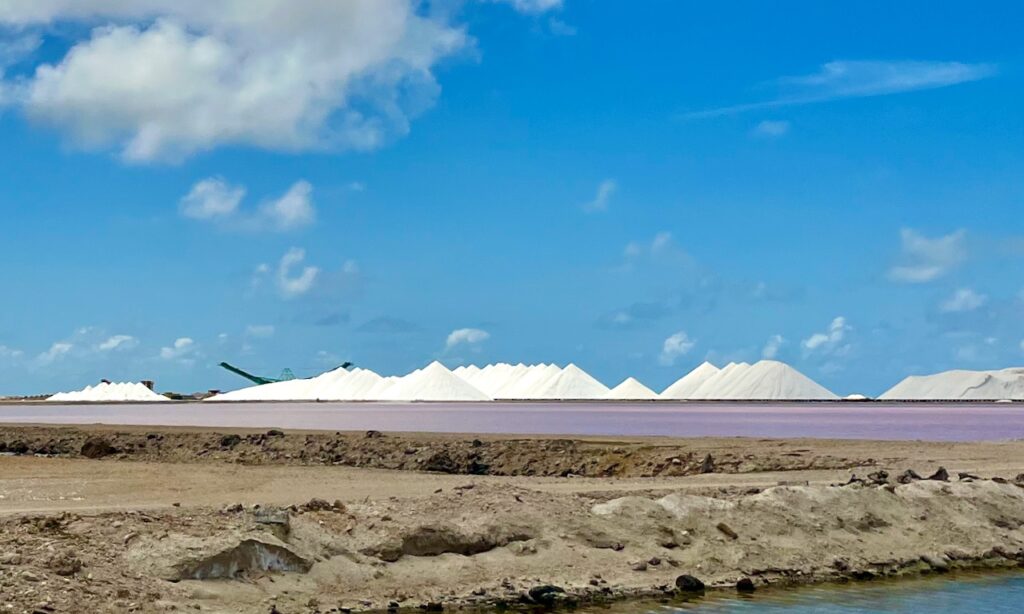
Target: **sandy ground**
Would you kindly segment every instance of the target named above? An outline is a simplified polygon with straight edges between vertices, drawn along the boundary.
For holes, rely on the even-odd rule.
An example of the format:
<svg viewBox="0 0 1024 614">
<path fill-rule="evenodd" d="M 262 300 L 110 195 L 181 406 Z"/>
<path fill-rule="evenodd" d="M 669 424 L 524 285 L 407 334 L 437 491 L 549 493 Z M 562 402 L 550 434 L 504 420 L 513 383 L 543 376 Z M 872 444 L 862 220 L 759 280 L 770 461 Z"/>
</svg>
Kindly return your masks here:
<svg viewBox="0 0 1024 614">
<path fill-rule="evenodd" d="M 689 573 L 711 586 L 732 587 L 743 578 L 759 585 L 920 573 L 960 566 L 1017 566 L 1024 558 L 1024 489 L 1013 481 L 1024 469 L 1024 443 L 941 443 L 795 440 L 626 438 L 475 438 L 427 434 L 287 433 L 267 438 L 265 432 L 164 429 L 0 427 L 0 445 L 25 451 L 0 455 L 0 612 L 155 612 L 186 609 L 213 612 L 311 613 L 374 609 L 510 605 L 655 595 L 680 599 L 675 579 Z M 926 477 L 942 466 L 949 470 L 949 481 L 896 480 L 908 468 Z M 411 470 L 440 455 L 447 473 Z M 718 466 L 703 474 L 699 466 L 709 454 Z M 591 466 L 611 477 L 578 475 Z M 483 465 L 490 472 L 479 476 L 465 471 Z M 868 480 L 847 484 L 853 474 Z"/>
</svg>

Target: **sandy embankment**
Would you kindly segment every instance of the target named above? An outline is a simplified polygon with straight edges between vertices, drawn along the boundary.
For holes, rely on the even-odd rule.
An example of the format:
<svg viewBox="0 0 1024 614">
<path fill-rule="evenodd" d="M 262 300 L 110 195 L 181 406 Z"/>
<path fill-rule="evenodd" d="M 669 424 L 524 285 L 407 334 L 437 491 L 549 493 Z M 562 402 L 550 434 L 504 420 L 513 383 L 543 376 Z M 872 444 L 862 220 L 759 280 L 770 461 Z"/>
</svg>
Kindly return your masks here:
<svg viewBox="0 0 1024 614">
<path fill-rule="evenodd" d="M 724 440 L 482 440 L 430 435 L 301 434 L 273 436 L 262 462 L 281 462 L 273 466 L 238 463 L 246 444 L 219 445 L 227 433 L 175 430 L 145 432 L 120 429 L 20 429 L 0 428 L 0 441 L 71 446 L 99 436 L 107 445 L 104 460 L 0 456 L 0 591 L 11 612 L 31 612 L 48 602 L 57 612 L 159 611 L 194 608 L 212 612 L 336 612 L 342 609 L 474 605 L 673 594 L 678 576 L 691 574 L 711 586 L 730 587 L 746 577 L 757 584 L 871 577 L 978 565 L 1015 566 L 1024 556 L 1024 489 L 1011 481 L 985 479 L 998 474 L 1012 478 L 1024 464 L 1024 445 Z M 370 468 L 395 461 L 390 452 L 429 458 L 446 451 L 454 469 L 466 468 L 461 452 L 492 448 L 475 458 L 518 475 L 459 475 L 318 465 L 296 466 L 294 451 L 334 443 Z M 707 456 L 738 459 L 725 473 L 614 478 L 560 478 L 565 465 L 618 462 L 621 474 L 638 476 L 661 464 L 682 472 L 688 453 L 701 462 Z M 167 450 L 139 455 L 110 449 L 139 437 L 150 442 L 162 435 Z M 927 476 L 941 463 L 951 469 L 950 481 L 896 481 L 897 474 L 910 467 Z M 862 477 L 886 469 L 890 476 L 841 486 L 852 472 Z M 380 461 L 368 461 L 374 446 L 381 450 Z M 542 467 L 548 477 L 523 476 Z M 212 440 L 218 449 L 196 456 Z M 960 479 L 957 470 L 982 476 Z"/>
</svg>

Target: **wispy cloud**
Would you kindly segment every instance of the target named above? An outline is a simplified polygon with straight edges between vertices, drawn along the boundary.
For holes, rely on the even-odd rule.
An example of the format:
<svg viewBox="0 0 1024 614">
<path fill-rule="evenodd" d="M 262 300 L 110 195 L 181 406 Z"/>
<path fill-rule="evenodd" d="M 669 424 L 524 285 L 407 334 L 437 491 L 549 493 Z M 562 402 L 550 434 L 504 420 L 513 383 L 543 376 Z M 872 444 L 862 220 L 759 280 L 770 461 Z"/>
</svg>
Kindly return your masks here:
<svg viewBox="0 0 1024 614">
<path fill-rule="evenodd" d="M 320 273 L 320 268 L 313 266 L 301 266 L 305 259 L 305 250 L 298 248 L 292 248 L 283 255 L 279 263 L 277 273 L 277 283 L 280 293 L 286 298 L 293 298 L 304 294 L 311 290 Z M 295 276 L 292 271 L 294 267 L 301 267 L 301 271 Z"/>
<path fill-rule="evenodd" d="M 925 283 L 939 278 L 964 261 L 967 256 L 966 241 L 966 231 L 961 229 L 947 235 L 934 238 L 929 238 L 911 229 L 902 229 L 901 234 L 902 262 L 889 269 L 888 276 L 890 280 L 902 283 Z"/>
<path fill-rule="evenodd" d="M 837 60 L 822 65 L 817 72 L 805 75 L 779 78 L 772 83 L 780 92 L 777 96 L 767 100 L 725 106 L 682 114 L 683 119 L 695 119 L 737 114 L 752 111 L 827 102 L 841 99 L 870 97 L 941 88 L 983 79 L 996 75 L 997 69 L 994 64 L 941 61 L 923 61 L 905 60 L 891 61 Z"/>
<path fill-rule="evenodd" d="M 518 12 L 526 14 L 537 15 L 561 8 L 563 4 L 563 0 L 487 0 L 493 3 L 501 3 L 509 5 Z"/>
<path fill-rule="evenodd" d="M 779 334 L 770 336 L 762 350 L 762 358 L 770 360 L 775 359 L 778 355 L 779 351 L 786 340 Z"/>
<path fill-rule="evenodd" d="M 617 189 L 617 183 L 611 179 L 605 179 L 599 184 L 594 198 L 590 201 L 582 206 L 583 210 L 588 213 L 602 212 L 607 211 L 612 197 Z"/>
<path fill-rule="evenodd" d="M 973 311 L 985 305 L 988 299 L 986 295 L 980 294 L 969 288 L 962 288 L 955 291 L 953 295 L 941 303 L 939 307 L 941 312 L 948 313 L 961 313 Z"/>
<path fill-rule="evenodd" d="M 751 132 L 755 136 L 765 138 L 777 138 L 783 136 L 789 132 L 790 128 L 790 122 L 783 120 L 765 120 L 758 123 Z"/>
</svg>

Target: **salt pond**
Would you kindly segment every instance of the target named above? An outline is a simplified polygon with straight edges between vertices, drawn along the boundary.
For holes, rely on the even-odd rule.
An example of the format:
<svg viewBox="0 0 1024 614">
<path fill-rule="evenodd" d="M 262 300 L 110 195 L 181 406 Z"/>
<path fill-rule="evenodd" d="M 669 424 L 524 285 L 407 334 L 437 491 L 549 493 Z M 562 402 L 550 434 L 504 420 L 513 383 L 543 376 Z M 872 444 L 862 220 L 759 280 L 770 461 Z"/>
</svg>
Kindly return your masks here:
<svg viewBox="0 0 1024 614">
<path fill-rule="evenodd" d="M 809 403 L 587 402 L 383 403 L 319 403 L 315 402 L 108 404 L 67 405 L 56 403 L 0 404 L 0 423 L 115 424 L 351 430 L 375 429 L 384 431 L 590 435 L 733 436 L 795 438 L 801 437 L 892 440 L 970 441 L 1024 439 L 1024 406 L 1018 404 L 950 403 L 925 404 L 824 402 Z"/>
<path fill-rule="evenodd" d="M 641 603 L 619 604 L 607 609 L 586 608 L 580 611 L 614 614 L 662 613 L 733 614 L 759 613 L 818 614 L 863 614 L 883 612 L 893 614 L 960 614 L 970 612 L 1001 613 L 1021 612 L 1024 601 L 1024 574 L 997 573 L 992 575 L 961 574 L 917 580 L 900 580 L 842 585 L 827 585 L 785 590 L 762 591 L 748 597 L 711 597 L 688 603 Z"/>
</svg>

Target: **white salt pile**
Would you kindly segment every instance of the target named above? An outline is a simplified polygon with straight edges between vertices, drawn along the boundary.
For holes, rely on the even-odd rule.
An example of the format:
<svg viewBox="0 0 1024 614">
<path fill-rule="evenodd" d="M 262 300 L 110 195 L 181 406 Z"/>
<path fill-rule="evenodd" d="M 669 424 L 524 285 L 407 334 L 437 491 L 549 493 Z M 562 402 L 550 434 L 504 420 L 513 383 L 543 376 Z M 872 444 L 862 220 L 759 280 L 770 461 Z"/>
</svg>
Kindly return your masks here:
<svg viewBox="0 0 1024 614">
<path fill-rule="evenodd" d="M 491 397 L 455 374 L 439 362 L 435 361 L 426 367 L 415 371 L 397 380 L 383 391 L 379 398 L 385 401 L 489 401 Z"/>
<path fill-rule="evenodd" d="M 720 371 L 715 365 L 705 361 L 697 367 L 672 384 L 661 393 L 660 397 L 666 399 L 675 399 L 679 400 L 692 398 L 695 391 L 708 379 Z"/>
<path fill-rule="evenodd" d="M 879 400 L 1024 400 L 1024 368 L 1007 368 L 1009 369 L 986 371 L 955 370 L 924 376 L 912 376 L 908 377 L 880 396 Z"/>
<path fill-rule="evenodd" d="M 670 386 L 660 396 L 664 399 L 736 400 L 835 400 L 837 396 L 787 364 L 770 360 L 764 360 L 752 365 L 745 363 L 730 363 L 720 370 L 709 363 L 705 363 Z"/>
<path fill-rule="evenodd" d="M 534 391 L 543 388 L 547 382 L 558 376 L 562 370 L 558 365 L 552 364 L 532 365 L 527 372 L 501 386 L 493 395 L 496 399 L 519 400 L 528 400 L 534 397 Z"/>
<path fill-rule="evenodd" d="M 785 363 L 771 360 L 763 360 L 751 366 L 734 370 L 732 376 L 720 383 L 720 387 L 716 392 L 718 399 L 729 400 L 834 400 L 839 399 L 836 395 Z"/>
<path fill-rule="evenodd" d="M 651 400 L 659 398 L 658 394 L 653 391 L 634 378 L 629 377 L 608 392 L 604 398 L 611 400 Z"/>
<path fill-rule="evenodd" d="M 540 383 L 528 391 L 528 395 L 521 398 L 543 400 L 574 400 L 601 399 L 609 392 L 608 388 L 574 364 L 569 364 L 555 376 Z"/>
<path fill-rule="evenodd" d="M 693 392 L 690 397 L 692 399 L 700 399 L 704 400 L 721 398 L 721 394 L 730 386 L 726 383 L 737 377 L 751 366 L 747 362 L 739 363 L 731 362 L 717 372 L 713 374 L 702 382 Z"/>
<path fill-rule="evenodd" d="M 865 395 L 861 394 L 853 393 L 855 394 L 850 394 L 842 398 L 845 401 L 869 401 L 872 399 Z"/>
<path fill-rule="evenodd" d="M 95 386 L 88 386 L 82 390 L 58 393 L 48 397 L 45 401 L 58 402 L 154 402 L 169 401 L 168 397 L 155 393 L 142 383 L 111 383 L 103 382 Z"/>
</svg>

